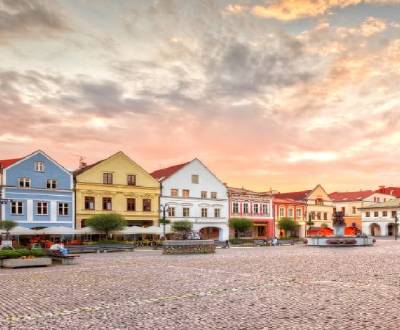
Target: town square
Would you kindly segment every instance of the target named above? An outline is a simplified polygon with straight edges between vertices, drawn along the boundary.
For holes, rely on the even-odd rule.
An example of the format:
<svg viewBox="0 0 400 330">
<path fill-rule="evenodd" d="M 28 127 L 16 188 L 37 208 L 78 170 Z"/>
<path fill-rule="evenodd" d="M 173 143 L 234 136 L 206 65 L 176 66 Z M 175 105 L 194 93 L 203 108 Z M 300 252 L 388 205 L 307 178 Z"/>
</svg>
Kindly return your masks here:
<svg viewBox="0 0 400 330">
<path fill-rule="evenodd" d="M 400 0 L 0 0 L 0 329 L 164 329 L 315 330 L 400 329 L 400 91 Z"/>
<path fill-rule="evenodd" d="M 71 266 L 57 266 L 50 268 L 33 268 L 1 271 L 1 301 L 8 304 L 2 304 L 0 314 L 0 328 L 7 329 L 187 329 L 397 329 L 400 321 L 398 313 L 399 297 L 400 243 L 392 240 L 378 240 L 374 247 L 317 248 L 300 245 L 276 247 L 218 249 L 214 255 L 163 256 L 160 251 L 141 251 L 117 253 L 82 255 L 79 264 Z"/>
</svg>

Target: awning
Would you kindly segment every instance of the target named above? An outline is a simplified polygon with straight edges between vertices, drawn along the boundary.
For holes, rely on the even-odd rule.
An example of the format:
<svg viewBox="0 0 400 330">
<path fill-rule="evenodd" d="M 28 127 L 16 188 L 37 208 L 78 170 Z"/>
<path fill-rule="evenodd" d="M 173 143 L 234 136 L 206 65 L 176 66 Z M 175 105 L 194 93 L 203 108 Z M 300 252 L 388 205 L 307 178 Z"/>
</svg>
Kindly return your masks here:
<svg viewBox="0 0 400 330">
<path fill-rule="evenodd" d="M 53 235 L 72 235 L 76 234 L 76 230 L 75 230 L 72 228 L 61 226 L 57 227 L 50 227 L 35 231 L 38 233 L 36 234 Z"/>
<path fill-rule="evenodd" d="M 20 226 L 18 226 L 9 231 L 11 235 L 13 235 L 17 236 L 30 235 L 37 235 L 39 234 L 37 230 L 35 230 L 28 228 Z"/>
</svg>

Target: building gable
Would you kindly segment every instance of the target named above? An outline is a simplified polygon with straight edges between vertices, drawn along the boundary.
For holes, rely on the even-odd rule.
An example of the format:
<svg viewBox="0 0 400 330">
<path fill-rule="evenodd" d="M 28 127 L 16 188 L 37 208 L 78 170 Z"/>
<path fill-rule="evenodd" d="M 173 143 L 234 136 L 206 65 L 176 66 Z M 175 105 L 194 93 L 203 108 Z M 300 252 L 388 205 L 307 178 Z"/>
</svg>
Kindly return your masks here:
<svg viewBox="0 0 400 330">
<path fill-rule="evenodd" d="M 323 187 L 319 184 L 307 195 L 306 199 L 308 200 L 312 200 L 321 199 L 325 201 L 332 201 L 331 199 Z"/>
<path fill-rule="evenodd" d="M 18 180 L 21 178 L 27 178 L 31 180 L 31 188 L 43 189 L 47 187 L 47 180 L 57 180 L 57 189 L 69 190 L 73 189 L 73 184 L 72 173 L 67 170 L 42 151 L 39 150 L 21 159 L 4 169 L 3 174 L 3 185 L 18 187 Z M 35 167 L 37 163 L 43 163 L 43 171 L 37 171 Z"/>
<path fill-rule="evenodd" d="M 159 182 L 154 178 L 138 164 L 121 151 L 109 157 L 92 165 L 90 165 L 85 169 L 76 171 L 76 181 L 78 182 L 103 184 L 103 173 L 113 173 L 113 184 L 120 185 L 127 185 L 127 175 L 136 175 L 136 186 L 150 187 L 159 188 Z"/>
</svg>

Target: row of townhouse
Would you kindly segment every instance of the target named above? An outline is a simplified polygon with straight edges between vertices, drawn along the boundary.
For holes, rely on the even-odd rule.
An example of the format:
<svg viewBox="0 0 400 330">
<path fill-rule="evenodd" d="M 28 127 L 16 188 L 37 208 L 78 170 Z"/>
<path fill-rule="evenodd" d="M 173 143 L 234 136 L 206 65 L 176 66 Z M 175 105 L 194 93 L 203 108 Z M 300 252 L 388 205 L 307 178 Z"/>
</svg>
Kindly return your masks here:
<svg viewBox="0 0 400 330">
<path fill-rule="evenodd" d="M 284 234 L 278 228 L 279 219 L 288 217 L 295 220 L 299 227 L 294 236 L 304 237 L 308 230 L 318 230 L 324 226 L 332 227 L 332 219 L 334 211 L 343 211 L 347 226 L 356 226 L 371 235 L 387 235 L 391 233 L 390 225 L 394 220 L 393 205 L 389 204 L 387 209 L 375 210 L 396 199 L 399 190 L 382 187 L 377 191 L 365 191 L 328 194 L 321 185 L 317 185 L 314 189 L 296 192 L 280 193 L 271 191 L 257 192 L 242 188 L 228 187 L 199 160 L 195 159 L 189 162 L 165 168 L 149 173 L 121 151 L 107 158 L 90 165 L 82 163 L 77 171 L 69 171 L 41 150 L 22 158 L 5 160 L 0 160 L 0 189 L 3 202 L 0 209 L 0 220 L 14 220 L 24 227 L 37 228 L 56 226 L 65 226 L 78 229 L 86 226 L 86 220 L 97 213 L 117 212 L 124 216 L 129 226 L 142 226 L 159 225 L 160 205 L 167 208 L 167 219 L 171 221 L 188 220 L 193 221 L 193 229 L 199 232 L 201 237 L 225 240 L 235 235 L 229 228 L 229 218 L 247 218 L 253 222 L 253 228 L 243 235 L 250 238 L 268 238 Z M 385 222 L 383 228 L 378 224 Z M 370 206 L 374 211 L 366 209 Z"/>
</svg>

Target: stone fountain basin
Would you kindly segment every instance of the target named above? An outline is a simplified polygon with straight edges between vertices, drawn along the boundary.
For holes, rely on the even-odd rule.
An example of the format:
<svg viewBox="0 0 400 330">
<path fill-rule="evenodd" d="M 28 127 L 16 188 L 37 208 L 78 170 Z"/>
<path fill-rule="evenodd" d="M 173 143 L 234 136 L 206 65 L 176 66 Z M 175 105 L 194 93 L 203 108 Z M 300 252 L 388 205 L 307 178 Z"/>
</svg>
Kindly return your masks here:
<svg viewBox="0 0 400 330">
<path fill-rule="evenodd" d="M 359 246 L 373 246 L 375 240 L 370 237 L 308 237 L 305 242 L 309 246 L 332 247 L 338 247 Z"/>
</svg>

